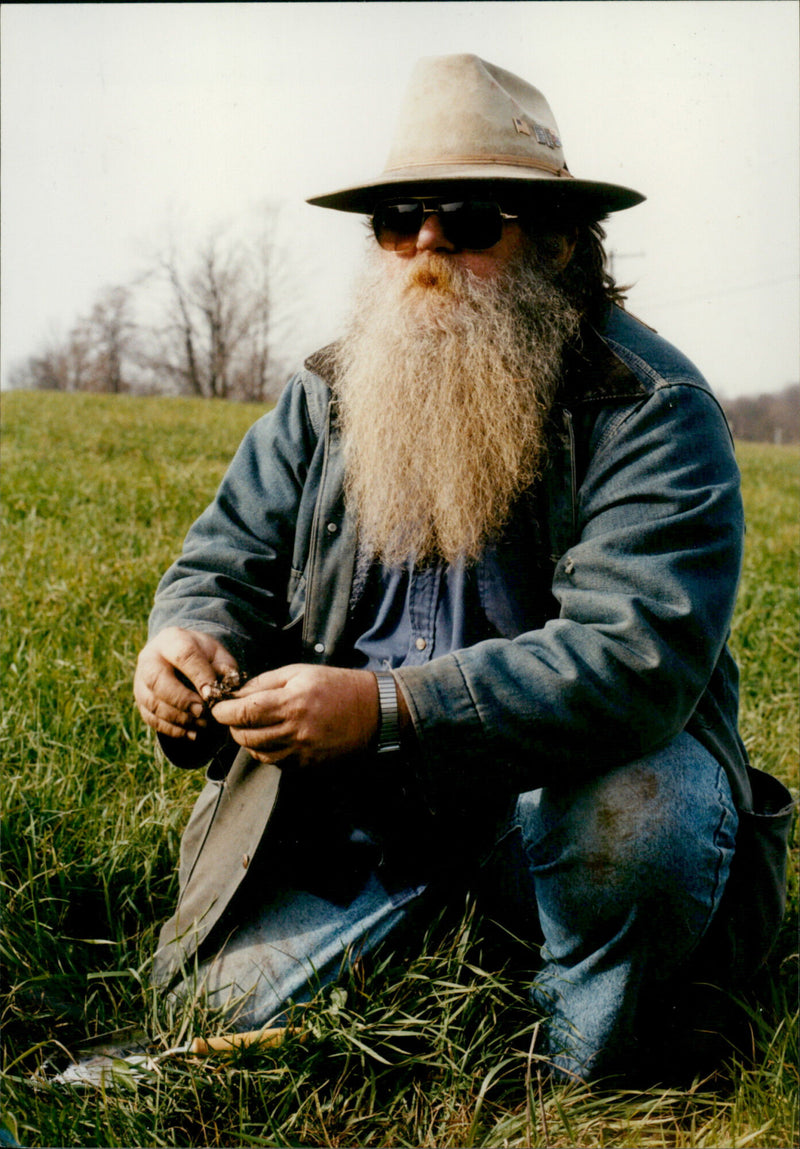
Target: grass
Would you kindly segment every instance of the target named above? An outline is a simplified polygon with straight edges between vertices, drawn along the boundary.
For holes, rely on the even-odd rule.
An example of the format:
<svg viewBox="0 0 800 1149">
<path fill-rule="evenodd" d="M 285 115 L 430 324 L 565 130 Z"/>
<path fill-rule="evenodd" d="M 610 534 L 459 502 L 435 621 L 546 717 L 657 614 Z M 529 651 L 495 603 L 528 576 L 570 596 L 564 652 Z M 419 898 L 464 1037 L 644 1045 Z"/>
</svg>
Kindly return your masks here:
<svg viewBox="0 0 800 1149">
<path fill-rule="evenodd" d="M 133 707 L 130 683 L 157 577 L 177 553 L 186 528 L 209 499 L 243 431 L 260 414 L 258 408 L 208 402 L 15 392 L 3 397 L 4 612 L 0 739 L 4 772 L 4 1121 L 22 1144 L 34 1146 L 346 1145 L 447 1146 L 787 1146 L 797 1143 L 797 1061 L 794 1048 L 797 881 L 792 882 L 789 917 L 768 968 L 748 996 L 752 1049 L 748 1059 L 734 1053 L 716 1076 L 679 1088 L 624 1092 L 542 1084 L 531 1045 L 537 1020 L 526 1007 L 524 980 L 514 974 L 533 954 L 506 963 L 470 906 L 452 908 L 432 928 L 424 949 L 382 953 L 320 996 L 310 1011 L 313 1040 L 211 1060 L 179 1057 L 163 1062 L 159 1074 L 116 1091 L 89 1093 L 43 1083 L 41 1069 L 64 1063 L 82 1042 L 128 1026 L 141 1026 L 162 1051 L 209 1025 L 197 1009 L 170 1014 L 147 986 L 156 927 L 172 910 L 178 840 L 199 784 L 197 776 L 164 766 Z M 740 444 L 748 524 L 747 556 L 732 642 L 742 669 L 742 732 L 755 764 L 796 785 L 798 727 L 797 650 L 798 449 Z"/>
</svg>

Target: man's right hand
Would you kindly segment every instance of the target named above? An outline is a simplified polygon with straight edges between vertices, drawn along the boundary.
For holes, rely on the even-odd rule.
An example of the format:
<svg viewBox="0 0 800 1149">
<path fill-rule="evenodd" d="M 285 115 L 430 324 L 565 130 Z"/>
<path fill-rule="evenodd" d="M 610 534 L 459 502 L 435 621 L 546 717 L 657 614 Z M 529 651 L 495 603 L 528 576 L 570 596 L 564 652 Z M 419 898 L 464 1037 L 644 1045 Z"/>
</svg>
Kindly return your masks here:
<svg viewBox="0 0 800 1149">
<path fill-rule="evenodd" d="M 214 638 L 201 632 L 172 627 L 159 632 L 144 648 L 139 655 L 134 682 L 134 697 L 144 721 L 157 732 L 173 738 L 184 738 L 194 741 L 208 722 L 208 712 L 203 700 L 205 694 L 223 675 L 238 671 L 236 661 Z"/>
</svg>

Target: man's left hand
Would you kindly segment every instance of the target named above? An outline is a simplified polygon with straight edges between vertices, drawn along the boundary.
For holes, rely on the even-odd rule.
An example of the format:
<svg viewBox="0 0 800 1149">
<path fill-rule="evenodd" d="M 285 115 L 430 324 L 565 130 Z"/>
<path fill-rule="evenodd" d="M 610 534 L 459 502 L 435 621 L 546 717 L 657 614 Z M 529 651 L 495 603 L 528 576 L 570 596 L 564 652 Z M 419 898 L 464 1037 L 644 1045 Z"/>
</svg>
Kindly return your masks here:
<svg viewBox="0 0 800 1149">
<path fill-rule="evenodd" d="M 213 705 L 213 717 L 219 723 L 229 727 L 233 738 L 259 761 L 277 763 L 290 759 L 299 766 L 313 765 L 366 750 L 377 734 L 379 723 L 379 705 L 376 678 L 370 671 L 297 664 L 269 671 L 252 679 L 232 697 Z"/>
</svg>

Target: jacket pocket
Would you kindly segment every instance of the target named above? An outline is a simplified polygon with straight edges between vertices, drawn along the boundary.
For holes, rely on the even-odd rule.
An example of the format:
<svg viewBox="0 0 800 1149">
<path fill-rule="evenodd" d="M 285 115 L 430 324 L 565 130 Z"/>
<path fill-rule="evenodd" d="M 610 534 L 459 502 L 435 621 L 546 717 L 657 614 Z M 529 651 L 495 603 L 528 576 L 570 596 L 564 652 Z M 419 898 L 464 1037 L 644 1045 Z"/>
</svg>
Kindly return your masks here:
<svg viewBox="0 0 800 1149">
<path fill-rule="evenodd" d="M 289 629 L 299 621 L 304 616 L 305 610 L 307 581 L 305 573 L 296 569 L 292 569 L 289 577 L 286 594 L 288 606 L 287 613 L 287 622 L 284 629 Z"/>
<path fill-rule="evenodd" d="M 718 917 L 722 943 L 727 948 L 733 983 L 741 984 L 751 977 L 766 960 L 776 939 L 785 912 L 786 892 L 787 849 L 795 809 L 792 797 L 787 788 L 775 778 L 752 767 L 747 768 L 753 796 L 752 809 L 740 810 L 735 853 Z"/>
</svg>

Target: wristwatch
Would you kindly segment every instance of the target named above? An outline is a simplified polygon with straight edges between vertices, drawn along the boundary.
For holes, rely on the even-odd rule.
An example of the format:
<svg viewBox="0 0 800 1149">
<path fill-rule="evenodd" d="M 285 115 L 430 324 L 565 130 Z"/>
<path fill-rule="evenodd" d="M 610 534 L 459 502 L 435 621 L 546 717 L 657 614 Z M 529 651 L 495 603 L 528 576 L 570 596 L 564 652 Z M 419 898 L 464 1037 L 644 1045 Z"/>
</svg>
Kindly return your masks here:
<svg viewBox="0 0 800 1149">
<path fill-rule="evenodd" d="M 379 713 L 380 721 L 377 752 L 379 754 L 400 750 L 399 710 L 396 683 L 392 672 L 374 672 L 377 680 L 379 699 Z"/>
</svg>

